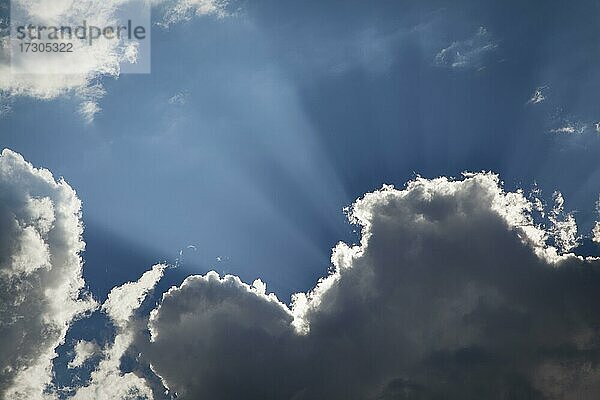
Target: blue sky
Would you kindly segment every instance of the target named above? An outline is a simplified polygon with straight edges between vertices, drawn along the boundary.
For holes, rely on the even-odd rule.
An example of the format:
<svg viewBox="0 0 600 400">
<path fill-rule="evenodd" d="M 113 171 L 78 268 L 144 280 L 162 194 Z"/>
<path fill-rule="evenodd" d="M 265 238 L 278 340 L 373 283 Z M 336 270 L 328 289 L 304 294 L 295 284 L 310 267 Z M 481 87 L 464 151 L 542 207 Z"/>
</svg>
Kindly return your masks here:
<svg viewBox="0 0 600 400">
<path fill-rule="evenodd" d="M 19 152 L 34 164 L 48 168 L 71 183 L 83 201 L 87 236 L 112 243 L 127 243 L 131 260 L 119 258 L 110 251 L 98 252 L 89 239 L 86 263 L 90 269 L 143 269 L 138 254 L 150 252 L 172 263 L 183 249 L 182 268 L 196 273 L 213 269 L 237 274 L 249 280 L 262 275 L 282 297 L 307 288 L 328 268 L 330 248 L 338 241 L 355 238 L 341 210 L 362 194 L 386 184 L 401 185 L 416 174 L 431 177 L 443 175 L 458 176 L 463 171 L 490 170 L 499 173 L 508 188 L 529 188 L 536 181 L 548 198 L 555 189 L 563 192 L 582 229 L 591 229 L 599 186 L 597 160 L 600 138 L 593 125 L 600 119 L 597 98 L 599 79 L 595 63 L 599 60 L 595 3 L 563 3 L 477 2 L 309 2 L 303 3 L 259 1 L 229 4 L 240 11 L 226 18 L 202 17 L 166 28 L 155 27 L 152 38 L 152 74 L 102 79 L 107 95 L 99 102 L 102 110 L 89 125 L 76 114 L 77 98 L 42 101 L 17 98 L 10 113 L 1 119 L 2 145 Z M 457 65 L 435 56 L 447 47 L 451 58 L 464 56 Z M 547 99 L 537 104 L 526 104 L 539 86 Z M 570 124 L 585 132 L 570 134 L 551 132 Z"/>
<path fill-rule="evenodd" d="M 281 1 L 224 1 L 226 12 L 194 15 L 160 27 L 160 6 L 214 2 L 166 0 L 153 10 L 151 73 L 93 77 L 87 84 L 101 85 L 106 93 L 97 100 L 100 111 L 89 120 L 80 111 L 82 93 L 71 89 L 47 99 L 10 92 L 0 75 L 0 111 L 0 145 L 21 154 L 28 162 L 66 180 L 82 201 L 84 285 L 102 308 L 88 318 L 60 320 L 67 339 L 56 348 L 53 384 L 72 395 L 111 354 L 117 336 L 130 334 L 112 372 L 137 372 L 157 394 L 168 382 L 200 398 L 240 398 L 235 389 L 264 400 L 267 386 L 273 398 L 367 398 L 364 392 L 382 399 L 399 398 L 401 390 L 431 390 L 419 398 L 492 398 L 487 390 L 506 386 L 535 398 L 568 398 L 535 379 L 560 380 L 543 368 L 591 360 L 597 364 L 599 318 L 597 311 L 598 260 L 575 258 L 557 243 L 570 226 L 563 212 L 551 212 L 555 190 L 565 197 L 564 211 L 577 219 L 580 256 L 600 253 L 590 234 L 599 218 L 600 172 L 600 4 L 596 1 Z M 15 155 L 0 156 L 0 212 L 11 211 L 13 198 L 64 200 L 53 187 L 40 195 L 13 185 L 11 171 L 39 180 Z M 66 368 L 80 339 L 99 345 L 92 362 L 79 369 Z M 546 226 L 528 232 L 527 206 L 535 205 L 532 193 L 546 203 Z M 439 382 L 457 382 L 459 387 L 482 381 L 467 397 Z M 387 184 L 400 189 L 417 177 L 451 177 L 457 180 L 416 180 L 404 191 L 376 190 Z M 600 371 L 597 367 L 575 383 L 591 388 Z M 463 171 L 497 173 L 505 194 L 490 174 L 461 178 Z M 122 311 L 106 296 L 123 289 Z M 8 252 L 17 241 L 0 235 L 0 250 Z M 213 270 L 236 277 L 195 276 Z M 283 304 L 265 295 L 262 282 Z M 48 253 L 64 251 L 49 240 Z M 154 331 L 162 333 L 158 341 L 148 341 Z M 162 384 L 149 365 L 160 368 Z M 185 376 L 205 367 L 210 373 Z M 0 217 L 0 228 L 14 217 Z M 150 270 L 158 261 L 170 265 Z"/>
</svg>

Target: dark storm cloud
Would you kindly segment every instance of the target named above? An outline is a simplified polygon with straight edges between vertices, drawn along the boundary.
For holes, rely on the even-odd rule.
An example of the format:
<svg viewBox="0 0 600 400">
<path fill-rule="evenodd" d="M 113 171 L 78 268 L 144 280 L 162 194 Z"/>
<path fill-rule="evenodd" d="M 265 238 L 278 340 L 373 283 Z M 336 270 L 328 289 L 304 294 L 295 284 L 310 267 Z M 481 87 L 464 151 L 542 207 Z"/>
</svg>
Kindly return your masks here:
<svg viewBox="0 0 600 400">
<path fill-rule="evenodd" d="M 600 266 L 596 260 L 561 254 L 546 243 L 549 233 L 534 225 L 530 214 L 533 205 L 520 193 L 504 193 L 494 175 L 478 174 L 459 181 L 417 179 L 401 191 L 388 187 L 366 195 L 353 205 L 349 218 L 363 227 L 360 246 L 337 245 L 331 257 L 335 270 L 310 293 L 296 295 L 291 309 L 267 294 L 261 281 L 248 286 L 235 277 L 220 278 L 216 273 L 189 277 L 182 285 L 168 291 L 150 319 L 151 342 L 139 344 L 154 369 L 169 388 L 183 399 L 266 399 L 482 399 L 594 399 L 599 395 L 598 343 Z"/>
</svg>

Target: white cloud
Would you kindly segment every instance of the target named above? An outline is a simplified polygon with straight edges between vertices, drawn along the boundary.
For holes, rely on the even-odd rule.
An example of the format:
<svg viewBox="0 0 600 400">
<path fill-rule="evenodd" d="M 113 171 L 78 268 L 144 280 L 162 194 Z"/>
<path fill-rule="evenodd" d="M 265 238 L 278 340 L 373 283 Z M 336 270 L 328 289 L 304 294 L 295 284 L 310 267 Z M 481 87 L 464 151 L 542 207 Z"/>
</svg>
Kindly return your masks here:
<svg viewBox="0 0 600 400">
<path fill-rule="evenodd" d="M 560 134 L 576 134 L 574 133 L 582 134 L 585 130 L 587 126 L 584 124 L 578 124 L 570 123 L 553 129 L 552 128 L 550 132 Z"/>
<path fill-rule="evenodd" d="M 596 221 L 593 228 L 592 233 L 592 241 L 596 243 L 600 243 L 600 222 Z"/>
<path fill-rule="evenodd" d="M 162 15 L 160 23 L 162 26 L 167 27 L 173 24 L 188 20 L 196 16 L 213 15 L 220 17 L 228 15 L 226 10 L 228 2 L 227 0 L 153 0 L 153 4 L 160 10 Z"/>
<path fill-rule="evenodd" d="M 64 180 L 55 181 L 49 171 L 34 168 L 19 155 L 9 150 L 3 150 L 0 161 L 0 338 L 0 397 L 13 400 L 48 400 L 56 398 L 51 385 L 51 369 L 56 347 L 63 342 L 68 328 L 74 318 L 96 308 L 97 304 L 83 293 L 82 261 L 79 255 L 85 245 L 81 237 L 83 228 L 80 219 L 80 202 L 72 188 Z M 97 355 L 104 356 L 88 385 L 78 389 L 72 398 L 76 400 L 100 400 L 152 398 L 152 394 L 144 379 L 132 373 L 120 373 L 120 360 L 132 341 L 139 324 L 133 314 L 164 273 L 165 265 L 157 265 L 136 281 L 114 288 L 101 308 L 112 320 L 117 330 L 114 342 L 101 351 L 97 343 L 80 340 L 74 346 L 74 357 L 68 364 L 69 368 L 78 368 L 91 357 Z"/>
<path fill-rule="evenodd" d="M 84 101 L 80 104 L 79 113 L 83 118 L 85 122 L 90 123 L 94 120 L 95 115 L 99 113 L 101 109 L 97 101 L 89 100 Z"/>
<path fill-rule="evenodd" d="M 551 234 L 554 239 L 555 245 L 561 252 L 568 252 L 579 245 L 580 237 L 577 236 L 577 225 L 573 213 L 564 213 L 564 198 L 560 192 L 555 192 L 553 196 L 555 204 L 549 215 L 549 219 L 552 224 L 550 231 Z"/>
<path fill-rule="evenodd" d="M 600 300 L 598 271 L 599 261 L 561 253 L 569 249 L 574 235 L 569 217 L 565 219 L 561 198 L 557 195 L 552 217 L 556 223 L 549 232 L 534 224 L 531 212 L 537 207 L 518 192 L 504 193 L 495 174 L 473 174 L 460 181 L 416 179 L 403 190 L 387 187 L 364 196 L 350 208 L 349 219 L 363 228 L 360 245 L 337 244 L 332 255 L 334 270 L 309 293 L 296 295 L 290 308 L 267 293 L 261 281 L 250 287 L 231 275 L 221 278 L 215 273 L 187 278 L 181 286 L 169 290 L 150 318 L 151 341 L 137 343 L 168 388 L 182 399 L 273 398 L 305 399 L 490 398 L 595 399 L 600 392 L 595 383 L 600 373 L 593 360 L 599 349 L 596 339 L 600 315 L 593 306 Z M 564 240 L 557 249 L 546 242 L 557 235 Z M 559 223 L 569 219 L 563 236 Z"/>
<path fill-rule="evenodd" d="M 76 94 L 77 90 L 84 89 L 101 76 L 118 76 L 120 68 L 119 63 L 123 61 L 119 41 L 103 39 L 91 46 L 81 41 L 73 41 L 73 52 L 69 54 L 69 62 L 64 62 L 66 57 L 59 57 L 55 54 L 38 53 L 35 57 L 13 57 L 12 70 L 7 58 L 3 58 L 6 62 L 0 63 L 0 90 L 12 96 L 28 96 L 41 99 L 50 99 L 67 94 Z M 86 0 L 74 7 L 73 1 L 39 1 L 16 0 L 10 5 L 14 8 L 20 8 L 38 23 L 57 26 L 66 25 L 74 26 L 81 25 L 84 20 L 89 24 L 101 27 L 111 25 L 118 1 Z M 9 41 L 6 41 L 3 51 L 8 53 Z M 48 73 L 39 73 L 41 68 Z"/>
<path fill-rule="evenodd" d="M 168 104 L 173 105 L 185 105 L 189 96 L 189 92 L 185 90 L 178 92 L 172 96 L 168 99 Z"/>
<path fill-rule="evenodd" d="M 547 213 L 552 224 L 548 230 L 535 224 L 531 212 L 544 207 L 526 198 L 521 191 L 505 193 L 496 175 L 467 173 L 462 180 L 417 178 L 400 191 L 388 185 L 357 200 L 347 213 L 351 222 L 362 226 L 361 242 L 354 246 L 339 243 L 332 252 L 333 270 L 309 292 L 296 294 L 290 307 L 269 292 L 261 279 L 248 286 L 235 276 L 220 277 L 216 272 L 189 277 L 165 293 L 159 306 L 145 319 L 137 309 L 164 274 L 166 266 L 156 265 L 138 280 L 112 289 L 101 309 L 112 321 L 116 329 L 115 341 L 100 351 L 95 343 L 78 341 L 70 367 L 80 366 L 95 353 L 103 358 L 85 386 L 76 388 L 72 400 L 153 399 L 152 382 L 140 372 L 121 372 L 121 358 L 129 351 L 141 352 L 137 360 L 150 367 L 179 399 L 262 399 L 267 398 L 308 399 L 487 398 L 597 399 L 600 370 L 595 364 L 600 316 L 594 306 L 600 299 L 599 260 L 568 254 L 578 240 L 574 218 L 564 211 L 564 198 L 556 192 L 554 208 Z M 80 203 L 72 189 L 63 181 L 56 182 L 48 171 L 33 168 L 15 153 L 5 150 L 0 158 L 0 336 L 0 394 L 9 399 L 55 399 L 53 392 L 42 393 L 50 379 L 51 360 L 73 317 L 96 305 L 90 300 L 78 300 L 82 286 L 80 252 L 83 248 Z"/>
<path fill-rule="evenodd" d="M 102 310 L 107 314 L 116 326 L 117 333 L 113 342 L 104 352 L 104 358 L 100 363 L 97 369 L 92 373 L 91 382 L 87 385 L 78 389 L 72 400 L 106 400 L 125 399 L 129 400 L 146 399 L 153 399 L 152 391 L 144 379 L 130 372 L 123 374 L 120 368 L 121 359 L 131 344 L 138 327 L 138 322 L 134 316 L 134 312 L 138 309 L 149 292 L 154 289 L 155 285 L 162 278 L 166 265 L 155 265 L 151 270 L 144 273 L 138 281 L 126 283 L 111 290 L 106 301 L 102 306 Z"/>
<path fill-rule="evenodd" d="M 102 308 L 116 325 L 121 328 L 125 328 L 129 322 L 134 311 L 139 307 L 149 291 L 153 289 L 155 285 L 162 276 L 166 267 L 165 265 L 159 264 L 143 274 L 139 281 L 126 283 L 118 287 L 113 288 L 109 294 L 107 299 L 102 306 Z"/>
<path fill-rule="evenodd" d="M 600 221 L 596 221 L 592 230 L 592 234 L 591 238 L 593 242 L 598 243 L 600 243 Z M 596 202 L 596 213 L 599 217 L 600 215 L 600 196 L 599 198 Z"/>
<path fill-rule="evenodd" d="M 547 85 L 543 85 L 545 86 L 537 87 L 535 90 L 532 96 L 528 101 L 527 103 L 530 104 L 538 104 L 546 100 L 546 98 L 543 93 L 548 87 Z"/>
<path fill-rule="evenodd" d="M 0 338 L 0 397 L 11 399 L 22 399 L 33 400 L 43 398 L 42 391 L 51 378 L 51 361 L 55 356 L 54 348 L 63 340 L 72 318 L 95 307 L 95 303 L 81 292 L 84 285 L 81 275 L 82 263 L 79 253 L 85 248 L 81 237 L 80 202 L 72 188 L 62 180 L 56 182 L 49 171 L 34 168 L 19 155 L 9 150 L 4 150 L 0 158 Z"/>
<path fill-rule="evenodd" d="M 493 50 L 497 49 L 498 45 L 493 41 L 490 34 L 485 27 L 480 27 L 476 33 L 471 37 L 462 41 L 455 41 L 447 47 L 440 50 L 435 57 L 435 61 L 437 65 L 447 67 L 459 69 L 474 68 L 478 69 L 484 67 L 484 57 Z"/>
<path fill-rule="evenodd" d="M 46 100 L 64 96 L 75 96 L 81 99 L 80 114 L 89 123 L 100 110 L 99 101 L 105 94 L 100 83 L 104 77 L 118 77 L 124 64 L 135 64 L 138 59 L 138 50 L 134 43 L 128 43 L 123 40 L 98 39 L 92 47 L 81 41 L 72 41 L 75 50 L 69 54 L 69 62 L 53 53 L 39 53 L 34 57 L 25 57 L 13 58 L 12 69 L 8 62 L 10 42 L 4 35 L 0 40 L 0 98 L 0 113 L 5 114 L 9 109 L 10 104 L 6 99 L 23 96 Z M 127 4 L 130 0 L 82 0 L 75 2 L 71 0 L 12 0 L 12 7 L 21 6 L 28 14 L 37 18 L 36 23 L 57 26 L 65 25 L 78 26 L 85 20 L 87 24 L 101 27 L 114 25 L 118 8 Z M 224 16 L 226 2 L 217 0 L 156 0 L 151 3 L 162 13 L 161 21 L 171 24 L 194 15 L 213 15 Z M 46 73 L 39 73 L 41 67 Z"/>
<path fill-rule="evenodd" d="M 93 341 L 78 340 L 74 347 L 74 356 L 72 360 L 68 363 L 68 368 L 76 368 L 80 367 L 88 360 L 92 357 L 96 355 L 100 352 L 99 346 Z"/>
</svg>

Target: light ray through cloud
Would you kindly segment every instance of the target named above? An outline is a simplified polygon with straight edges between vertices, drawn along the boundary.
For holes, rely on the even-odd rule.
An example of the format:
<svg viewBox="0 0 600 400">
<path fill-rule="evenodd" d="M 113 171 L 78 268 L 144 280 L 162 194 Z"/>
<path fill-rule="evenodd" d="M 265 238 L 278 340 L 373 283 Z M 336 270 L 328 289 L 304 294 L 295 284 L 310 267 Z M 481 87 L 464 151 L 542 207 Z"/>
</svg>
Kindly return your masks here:
<svg viewBox="0 0 600 400">
<path fill-rule="evenodd" d="M 600 394 L 597 354 L 600 233 L 597 204 L 600 193 L 599 68 L 600 10 L 592 0 L 577 2 L 427 1 L 152 0 L 153 18 L 148 26 L 151 67 L 149 73 L 127 73 L 125 61 L 144 60 L 143 42 L 104 43 L 72 57 L 71 62 L 49 64 L 50 53 L 23 67 L 56 68 L 56 76 L 0 74 L 0 149 L 6 148 L 0 160 L 0 242 L 0 337 L 0 396 L 18 400 L 87 400 L 304 399 L 384 400 L 491 399 L 595 400 Z M 47 22 L 65 15 L 105 24 L 114 19 L 117 6 L 133 5 L 132 1 L 13 0 Z M 0 42 L 6 54 L 9 9 L 0 1 Z M 82 74 L 61 74 L 83 66 Z M 7 60 L 1 59 L 0 71 L 8 71 Z"/>
</svg>

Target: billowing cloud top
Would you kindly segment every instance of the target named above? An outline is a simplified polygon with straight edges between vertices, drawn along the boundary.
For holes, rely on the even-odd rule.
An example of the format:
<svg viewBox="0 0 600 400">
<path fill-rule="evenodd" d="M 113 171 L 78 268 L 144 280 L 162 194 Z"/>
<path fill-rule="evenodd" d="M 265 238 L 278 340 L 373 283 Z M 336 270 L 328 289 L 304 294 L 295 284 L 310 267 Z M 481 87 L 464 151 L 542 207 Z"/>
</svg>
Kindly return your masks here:
<svg viewBox="0 0 600 400">
<path fill-rule="evenodd" d="M 178 397 L 182 399 L 594 399 L 600 394 L 600 371 L 597 366 L 600 290 L 599 260 L 568 254 L 577 231 L 572 215 L 562 216 L 562 198 L 558 193 L 548 229 L 535 224 L 532 212 L 539 207 L 520 192 L 504 192 L 496 174 L 467 174 L 460 180 L 417 178 L 400 191 L 388 185 L 357 200 L 347 213 L 351 222 L 362 226 L 362 238 L 358 245 L 337 244 L 332 253 L 333 270 L 308 293 L 296 294 L 290 307 L 277 299 L 259 279 L 249 286 L 234 276 L 220 277 L 216 272 L 186 278 L 180 286 L 169 289 L 148 318 L 135 312 L 166 270 L 164 265 L 155 266 L 138 280 L 113 289 L 101 309 L 113 322 L 117 332 L 113 342 L 101 350 L 103 358 L 87 383 L 73 393 L 74 400 Z M 35 169 L 15 153 L 5 150 L 0 159 L 0 192 L 2 317 L 2 370 L 0 392 L 12 399 L 54 398 L 52 390 L 41 392 L 49 381 L 50 358 L 73 317 L 94 304 L 78 300 L 81 281 L 79 202 L 66 182 L 55 182 L 48 171 Z M 135 349 L 140 368 L 133 372 L 122 373 L 120 360 L 130 349 Z M 80 345 L 81 356 L 91 353 Z"/>
<path fill-rule="evenodd" d="M 0 393 L 11 399 L 37 399 L 50 379 L 51 360 L 54 356 L 54 350 L 63 338 L 72 319 L 96 305 L 91 299 L 80 296 L 84 283 L 81 276 L 82 264 L 80 253 L 84 248 L 80 218 L 80 202 L 72 188 L 64 181 L 55 181 L 49 171 L 34 168 L 19 155 L 9 150 L 4 150 L 0 158 L 0 338 Z"/>
<path fill-rule="evenodd" d="M 247 286 L 234 277 L 219 278 L 215 273 L 188 278 L 180 287 L 169 290 L 150 320 L 152 339 L 147 345 L 147 355 L 156 372 L 179 398 L 248 399 L 449 399 L 560 398 L 596 398 L 599 392 L 597 383 L 600 372 L 593 361 L 598 348 L 596 339 L 599 316 L 592 305 L 598 302 L 598 262 L 560 254 L 545 242 L 548 235 L 532 224 L 530 202 L 520 193 L 504 193 L 495 175 L 475 174 L 461 181 L 416 179 L 404 191 L 386 187 L 355 202 L 349 218 L 362 226 L 362 242 L 353 248 L 341 243 L 333 250 L 334 271 L 309 294 L 297 294 L 291 309 L 263 293 L 264 285 Z"/>
</svg>

